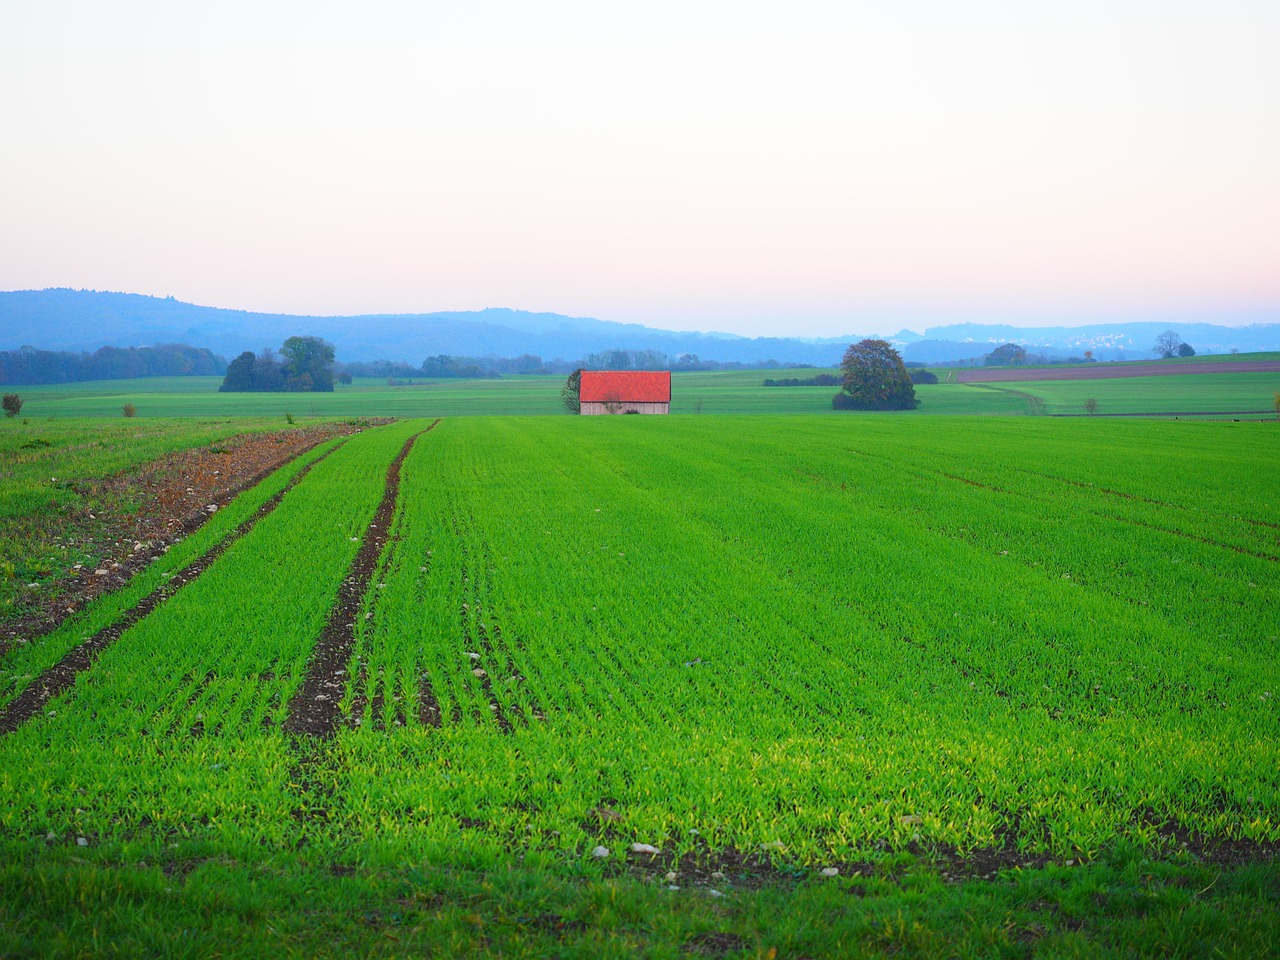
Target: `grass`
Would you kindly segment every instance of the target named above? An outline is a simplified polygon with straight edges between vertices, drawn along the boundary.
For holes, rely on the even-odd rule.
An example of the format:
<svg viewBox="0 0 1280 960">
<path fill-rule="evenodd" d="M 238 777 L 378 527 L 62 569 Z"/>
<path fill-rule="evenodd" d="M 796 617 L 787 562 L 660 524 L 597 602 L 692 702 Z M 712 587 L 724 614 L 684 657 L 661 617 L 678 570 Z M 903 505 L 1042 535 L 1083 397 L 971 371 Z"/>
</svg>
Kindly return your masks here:
<svg viewBox="0 0 1280 960">
<path fill-rule="evenodd" d="M 7 957 L 153 956 L 158 957 L 400 956 L 617 958 L 934 956 L 961 957 L 1269 957 L 1280 940 L 1280 875 L 1273 864 L 1220 869 L 1205 864 L 1153 862 L 1131 851 L 1092 865 L 1006 872 L 998 877 L 950 884 L 909 857 L 875 876 L 781 880 L 716 898 L 704 887 L 667 890 L 667 885 L 590 871 L 576 876 L 531 866 L 404 863 L 394 868 L 353 868 L 343 877 L 290 853 L 256 864 L 137 848 L 85 854 L 57 847 L 5 861 L 0 876 L 0 953 Z"/>
</svg>

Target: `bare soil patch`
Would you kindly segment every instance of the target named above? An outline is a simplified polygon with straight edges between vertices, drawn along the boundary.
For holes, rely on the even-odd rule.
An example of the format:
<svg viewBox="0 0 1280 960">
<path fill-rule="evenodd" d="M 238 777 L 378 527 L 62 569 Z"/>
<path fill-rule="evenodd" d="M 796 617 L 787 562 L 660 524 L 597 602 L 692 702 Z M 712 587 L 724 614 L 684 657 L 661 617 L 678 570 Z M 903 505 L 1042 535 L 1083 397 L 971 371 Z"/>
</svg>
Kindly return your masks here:
<svg viewBox="0 0 1280 960">
<path fill-rule="evenodd" d="M 330 450 L 300 471 L 290 482 L 212 549 L 185 567 L 167 582 L 150 593 L 115 622 L 102 629 L 69 651 L 60 661 L 37 678 L 0 711 L 0 735 L 10 733 L 37 714 L 52 700 L 72 685 L 77 674 L 89 668 L 104 649 L 111 645 L 130 627 L 146 616 L 162 602 L 196 579 L 232 544 L 248 533 L 259 520 L 273 511 L 289 491 L 301 481 L 315 464 L 334 451 Z M 201 736 L 204 731 L 202 721 L 190 730 L 192 736 Z"/>
<path fill-rule="evenodd" d="M 137 470 L 92 482 L 97 500 L 113 505 L 81 518 L 60 518 L 51 532 L 65 546 L 78 548 L 99 558 L 98 565 L 74 571 L 72 576 L 51 583 L 41 605 L 7 621 L 0 630 L 0 656 L 15 642 L 30 640 L 54 629 L 76 610 L 101 594 L 120 587 L 169 545 L 197 530 L 211 515 L 210 506 L 220 508 L 289 461 L 331 437 L 346 436 L 387 420 L 326 424 L 277 432 L 245 434 L 222 441 L 216 446 L 181 451 L 156 460 Z"/>
</svg>

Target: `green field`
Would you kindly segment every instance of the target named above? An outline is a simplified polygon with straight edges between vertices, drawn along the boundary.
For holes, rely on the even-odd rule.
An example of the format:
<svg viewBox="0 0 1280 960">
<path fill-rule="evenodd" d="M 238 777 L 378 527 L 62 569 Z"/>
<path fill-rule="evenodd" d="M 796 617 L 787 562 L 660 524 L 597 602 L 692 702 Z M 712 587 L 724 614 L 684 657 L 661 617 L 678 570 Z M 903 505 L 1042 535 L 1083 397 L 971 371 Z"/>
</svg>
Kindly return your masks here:
<svg viewBox="0 0 1280 960">
<path fill-rule="evenodd" d="M 559 397 L 563 376 L 513 376 L 495 380 L 435 380 L 394 387 L 381 380 L 360 379 L 331 393 L 218 393 L 219 377 L 153 378 L 17 388 L 24 400 L 23 417 L 29 420 L 75 417 L 119 418 L 126 402 L 134 405 L 139 419 L 179 417 L 210 419 L 293 416 L 297 418 L 434 417 L 565 414 Z M 1101 415 L 1177 414 L 1274 416 L 1274 394 L 1280 391 L 1280 375 L 1269 373 L 1178 375 L 1101 380 L 917 385 L 918 415 L 1084 415 L 1084 399 L 1094 397 Z M 809 369 L 672 373 L 672 414 L 831 414 L 832 387 L 763 387 L 764 378 L 809 377 L 820 371 Z M 1273 354 L 1243 354 L 1190 360 L 1273 359 Z"/>
<path fill-rule="evenodd" d="M 1052 415 L 1085 415 L 1084 401 L 1092 396 L 1098 403 L 1097 413 L 1103 415 L 1193 415 L 1224 416 L 1242 414 L 1252 419 L 1276 419 L 1274 396 L 1280 392 L 1280 373 L 1245 372 L 1228 374 L 1221 373 L 1070 381 L 1028 381 L 965 385 L 973 388 L 984 387 L 993 392 L 1007 391 L 1036 398 L 1043 405 L 1043 412 Z"/>
<path fill-rule="evenodd" d="M 244 496 L 125 591 L 90 605 L 49 636 L 13 647 L 0 662 L 0 718 L 66 653 L 222 539 L 226 552 L 112 643 L 70 688 L 0 739 L 0 954 L 221 953 L 520 956 L 1263 955 L 1280 939 L 1280 748 L 1278 714 L 1280 435 L 1271 424 L 1008 417 L 821 416 L 455 418 L 405 421 L 329 445 Z M 342 583 L 362 584 L 351 646 L 317 708 L 337 713 L 328 735 L 292 732 Z M 390 530 L 371 527 L 391 462 L 407 445 Z M 365 584 L 353 571 L 358 549 L 388 535 Z M 271 513 L 259 508 L 308 468 Z"/>
</svg>

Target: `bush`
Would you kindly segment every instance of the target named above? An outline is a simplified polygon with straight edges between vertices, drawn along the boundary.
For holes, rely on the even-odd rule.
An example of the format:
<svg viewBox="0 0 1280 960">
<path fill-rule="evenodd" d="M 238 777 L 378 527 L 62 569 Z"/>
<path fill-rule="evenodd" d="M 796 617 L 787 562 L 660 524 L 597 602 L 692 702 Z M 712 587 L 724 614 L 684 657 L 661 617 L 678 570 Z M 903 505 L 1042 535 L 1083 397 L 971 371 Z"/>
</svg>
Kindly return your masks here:
<svg viewBox="0 0 1280 960">
<path fill-rule="evenodd" d="M 1094 397 L 1090 397 L 1084 400 L 1083 405 L 1085 410 L 1088 415 L 1095 415 L 1098 410 L 1098 402 Z"/>
<path fill-rule="evenodd" d="M 913 384 L 937 384 L 939 381 L 937 375 L 926 369 L 920 368 L 916 368 L 909 371 L 910 378 Z"/>
<path fill-rule="evenodd" d="M 136 407 L 131 403 L 125 403 L 122 409 L 123 416 L 127 418 L 132 418 L 136 416 Z"/>
<path fill-rule="evenodd" d="M 18 394 L 3 394 L 3 408 L 6 416 L 11 418 L 17 416 L 22 408 L 23 402 L 21 398 Z"/>
</svg>

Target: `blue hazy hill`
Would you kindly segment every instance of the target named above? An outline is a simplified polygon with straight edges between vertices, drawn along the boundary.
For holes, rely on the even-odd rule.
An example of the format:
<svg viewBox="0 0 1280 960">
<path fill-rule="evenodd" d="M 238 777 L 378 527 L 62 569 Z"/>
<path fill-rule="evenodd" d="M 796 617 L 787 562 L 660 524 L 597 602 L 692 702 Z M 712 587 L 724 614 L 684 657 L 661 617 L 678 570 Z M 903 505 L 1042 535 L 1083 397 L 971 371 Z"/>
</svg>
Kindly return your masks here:
<svg viewBox="0 0 1280 960">
<path fill-rule="evenodd" d="M 290 335 L 315 335 L 332 342 L 341 361 L 393 360 L 419 364 L 427 357 L 440 355 L 516 357 L 525 354 L 569 361 L 610 349 L 657 350 L 670 355 L 695 354 L 703 360 L 837 365 L 846 345 L 872 333 L 854 333 L 837 338 L 743 337 L 720 333 L 685 333 L 583 317 L 497 308 L 466 312 L 316 316 L 260 313 L 202 306 L 146 295 L 63 289 L 0 292 L 0 351 L 30 345 L 44 350 L 93 351 L 102 346 L 126 347 L 183 342 L 230 358 L 246 350 L 276 348 Z M 969 323 L 930 328 L 922 335 L 905 330 L 885 337 L 898 345 L 907 361 L 936 362 L 978 359 L 1003 342 L 1016 342 L 1049 356 L 1078 356 L 1090 349 L 1098 359 L 1139 359 L 1151 356 L 1157 334 L 1171 328 L 1200 353 L 1280 350 L 1280 323 L 1257 323 L 1247 326 L 1150 321 L 1034 329 Z"/>
</svg>

